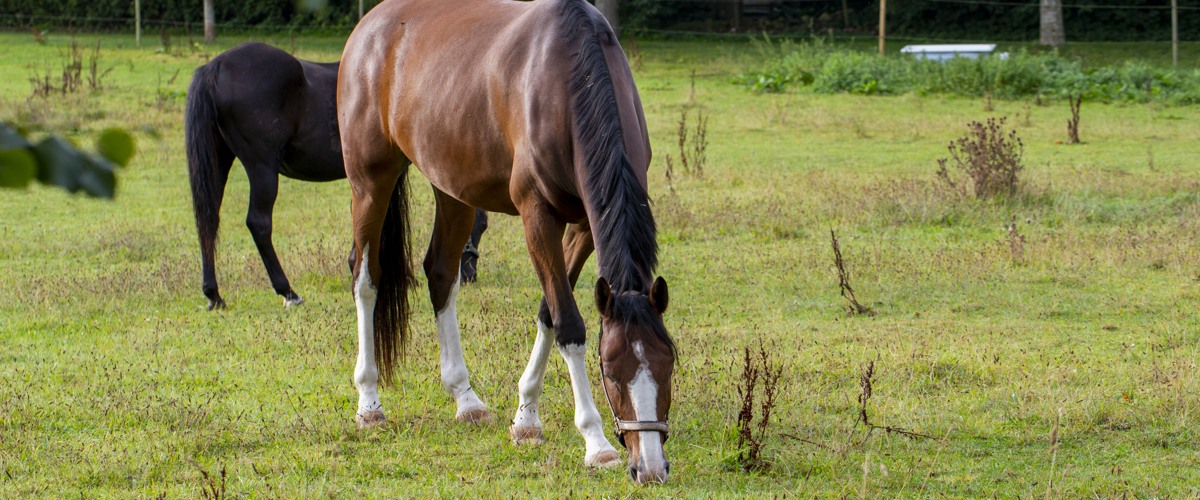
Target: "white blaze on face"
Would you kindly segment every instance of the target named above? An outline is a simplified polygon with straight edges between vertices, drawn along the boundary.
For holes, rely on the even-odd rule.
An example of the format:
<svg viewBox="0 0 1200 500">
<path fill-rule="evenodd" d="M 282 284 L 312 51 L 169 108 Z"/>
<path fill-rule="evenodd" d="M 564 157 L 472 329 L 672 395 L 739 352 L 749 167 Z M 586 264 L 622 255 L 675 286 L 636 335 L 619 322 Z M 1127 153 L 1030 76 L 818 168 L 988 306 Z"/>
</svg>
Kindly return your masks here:
<svg viewBox="0 0 1200 500">
<path fill-rule="evenodd" d="M 631 400 L 635 414 L 635 419 L 641 421 L 658 421 L 657 410 L 658 387 L 651 373 L 649 363 L 645 355 L 642 341 L 635 341 L 632 346 L 636 357 L 639 362 L 639 367 L 628 387 Z M 656 431 L 640 431 L 638 442 L 639 459 L 646 468 L 652 470 L 662 470 L 665 466 L 666 461 L 663 452 L 662 434 Z"/>
</svg>

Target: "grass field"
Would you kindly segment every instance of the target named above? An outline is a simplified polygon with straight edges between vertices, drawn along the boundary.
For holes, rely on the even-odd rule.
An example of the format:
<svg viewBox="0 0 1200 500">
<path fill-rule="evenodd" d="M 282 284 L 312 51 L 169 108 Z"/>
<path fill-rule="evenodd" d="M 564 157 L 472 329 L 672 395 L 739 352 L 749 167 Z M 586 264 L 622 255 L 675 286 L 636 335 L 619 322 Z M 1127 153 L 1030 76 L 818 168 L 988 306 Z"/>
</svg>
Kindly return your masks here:
<svg viewBox="0 0 1200 500">
<path fill-rule="evenodd" d="M 660 271 L 672 284 L 667 324 L 680 349 L 668 452 L 673 467 L 669 484 L 639 489 L 622 470 L 586 470 L 564 363 L 551 360 L 542 407 L 548 443 L 534 448 L 511 446 L 505 433 L 532 340 L 539 293 L 516 218 L 495 216 L 483 243 L 479 282 L 464 288 L 459 304 L 465 352 L 475 388 L 498 415 L 490 427 L 462 427 L 439 381 L 433 317 L 426 299 L 416 300 L 413 341 L 395 387 L 382 391 L 390 422 L 381 430 L 359 432 L 354 425 L 355 315 L 344 258 L 350 239 L 348 185 L 283 181 L 275 219 L 275 244 L 294 287 L 308 303 L 287 310 L 271 290 L 245 225 L 246 178 L 236 168 L 226 195 L 217 267 L 228 311 L 206 313 L 182 147 L 183 94 L 193 68 L 249 36 L 227 36 L 216 46 L 133 47 L 132 37 L 80 35 L 85 46 L 100 39 L 104 90 L 33 100 L 27 77 L 57 70 L 68 36 L 51 34 L 43 46 L 26 33 L 0 33 L 0 118 L 60 132 L 85 144 L 104 126 L 123 125 L 139 136 L 139 156 L 120 175 L 116 201 L 95 201 L 42 186 L 0 195 L 0 497 L 194 497 L 213 490 L 237 497 L 560 496 L 650 497 L 805 496 L 830 497 L 1197 497 L 1200 493 L 1200 378 L 1196 377 L 1200 336 L 1200 171 L 1196 167 L 1200 111 L 1192 107 L 1082 105 L 1081 145 L 1066 146 L 1067 103 L 994 101 L 929 96 L 872 97 L 814 95 L 803 89 L 762 97 L 729 82 L 760 55 L 746 42 L 642 42 L 634 65 L 657 155 L 649 177 L 662 247 Z M 935 183 L 936 161 L 970 121 L 1005 115 L 1024 141 L 1026 171 L 1022 195 L 984 202 L 955 198 Z M 747 474 L 737 467 L 736 431 L 743 348 L 763 345 L 784 373 L 763 452 L 770 468 Z M 708 158 L 703 177 L 664 177 L 665 154 L 676 156 L 676 124 L 683 109 L 708 115 Z M 836 229 L 857 296 L 877 315 L 847 317 L 828 236 Z M 870 419 L 935 437 L 915 440 L 859 424 L 860 374 L 869 361 L 875 363 Z M 342 39 L 279 37 L 267 40 L 312 60 L 337 59 Z M 427 239 L 433 204 L 428 190 L 414 189 L 415 239 Z M 1134 52 L 1126 46 L 1073 47 L 1086 62 Z M 590 286 L 576 292 L 595 333 Z M 1014 221 L 1023 241 L 1016 243 L 1005 226 Z M 592 263 L 580 283 L 595 282 Z"/>
</svg>

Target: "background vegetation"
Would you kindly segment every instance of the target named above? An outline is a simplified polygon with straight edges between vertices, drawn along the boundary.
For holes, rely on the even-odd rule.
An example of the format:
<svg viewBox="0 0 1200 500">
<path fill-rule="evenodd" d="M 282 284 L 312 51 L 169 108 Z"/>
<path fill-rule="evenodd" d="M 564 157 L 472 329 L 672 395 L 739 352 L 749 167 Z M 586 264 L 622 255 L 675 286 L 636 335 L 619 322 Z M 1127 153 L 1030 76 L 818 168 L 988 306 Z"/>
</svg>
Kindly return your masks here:
<svg viewBox="0 0 1200 500">
<path fill-rule="evenodd" d="M 755 33 L 763 32 L 870 36 L 879 24 L 878 0 L 780 0 L 743 5 L 740 17 L 734 14 L 739 2 L 684 0 L 622 0 L 621 5 L 622 26 L 632 32 Z M 983 2 L 972 0 L 894 0 L 888 3 L 888 34 L 893 37 L 927 39 L 1014 41 L 1038 39 L 1039 0 L 1010 0 L 999 2 Z M 1161 41 L 1170 39 L 1170 13 L 1164 0 L 1073 0 L 1064 6 L 1064 22 L 1068 41 Z M 351 28 L 357 20 L 358 0 L 319 0 L 328 7 L 317 11 L 297 7 L 310 1 L 282 0 L 257 0 L 252 2 L 214 1 L 215 15 L 223 29 L 255 27 L 276 30 L 304 28 Z M 48 2 L 41 0 L 0 0 L 0 26 L 108 29 L 130 30 L 133 23 L 133 3 L 127 0 L 64 1 Z M 143 0 L 143 17 L 150 26 L 199 31 L 202 20 L 201 5 L 191 0 Z M 1200 0 L 1180 0 L 1180 36 L 1185 40 L 1200 40 Z M 364 0 L 364 8 L 369 9 L 380 1 Z"/>
<path fill-rule="evenodd" d="M 978 59 L 958 58 L 943 62 L 919 59 L 909 56 L 883 58 L 820 38 L 799 42 L 789 40 L 775 41 L 766 35 L 754 41 L 767 62 L 762 66 L 739 76 L 734 80 L 761 92 L 777 92 L 789 85 L 810 85 L 817 93 L 846 93 L 891 95 L 908 93 L 929 94 L 951 94 L 969 97 L 1028 98 L 1081 96 L 1090 101 L 1111 102 L 1151 102 L 1179 105 L 1200 102 L 1200 69 L 1173 69 L 1156 66 L 1143 60 L 1126 60 L 1118 63 L 1085 67 L 1082 59 L 1054 51 L 1031 52 L 1027 47 L 1020 47 L 1013 53 L 999 50 Z"/>
<path fill-rule="evenodd" d="M 887 497 L 928 496 L 1180 497 L 1200 495 L 1198 342 L 1200 289 L 1200 175 L 1194 165 L 1200 110 L 1158 102 L 1083 103 L 1080 145 L 1065 146 L 1068 105 L 1053 96 L 1005 100 L 910 92 L 892 97 L 816 93 L 802 85 L 763 95 L 730 83 L 734 76 L 768 64 L 754 46 L 741 42 L 627 41 L 656 153 L 649 180 L 673 302 L 666 321 L 680 348 L 670 442 L 671 482 L 662 487 L 636 488 L 622 470 L 585 470 L 564 365 L 555 358 L 548 369 L 543 411 L 549 443 L 539 448 L 513 448 L 504 432 L 532 340 L 539 293 L 516 218 L 494 216 L 482 246 L 479 281 L 459 295 L 465 352 L 475 387 L 498 413 L 494 426 L 461 427 L 438 380 L 436 337 L 427 301 L 418 299 L 413 342 L 396 387 L 383 390 L 391 421 L 382 431 L 358 432 L 353 421 L 354 311 L 344 259 L 350 237 L 347 184 L 283 181 L 275 221 L 275 245 L 305 305 L 286 310 L 270 289 L 243 219 L 248 184 L 236 166 L 225 201 L 218 268 L 229 311 L 206 313 L 184 165 L 181 117 L 190 70 L 241 39 L 230 35 L 211 48 L 185 44 L 133 49 L 131 36 L 79 36 L 101 42 L 100 65 L 111 69 L 99 89 L 37 98 L 25 77 L 58 67 L 69 38 L 52 32 L 40 44 L 28 33 L 0 34 L 0 117 L 86 142 L 108 126 L 123 125 L 138 135 L 138 154 L 122 173 L 115 201 L 97 201 L 39 185 L 0 194 L 0 496 L 194 496 L 218 491 L 237 496 L 587 495 L 621 497 L 774 495 Z M 936 172 L 950 142 L 967 134 L 969 122 L 1005 116 L 1024 144 L 1020 191 L 980 201 L 945 189 Z M 751 433 L 761 465 L 745 471 L 738 435 L 744 361 L 762 345 L 768 354 L 761 370 L 781 368 L 768 429 Z M 678 123 L 684 110 L 707 118 L 705 165 L 667 177 L 667 154 L 678 160 Z M 1164 65 L 1166 46 L 1073 45 L 1085 68 L 1133 51 Z M 344 39 L 282 36 L 269 41 L 311 60 L 336 60 Z M 433 203 L 425 190 L 415 189 L 415 237 L 427 238 Z M 840 278 L 875 315 L 847 316 Z M 840 239 L 841 267 L 831 251 L 830 230 Z M 888 426 L 930 437 L 909 438 Z M 596 279 L 591 264 L 580 282 Z"/>
</svg>

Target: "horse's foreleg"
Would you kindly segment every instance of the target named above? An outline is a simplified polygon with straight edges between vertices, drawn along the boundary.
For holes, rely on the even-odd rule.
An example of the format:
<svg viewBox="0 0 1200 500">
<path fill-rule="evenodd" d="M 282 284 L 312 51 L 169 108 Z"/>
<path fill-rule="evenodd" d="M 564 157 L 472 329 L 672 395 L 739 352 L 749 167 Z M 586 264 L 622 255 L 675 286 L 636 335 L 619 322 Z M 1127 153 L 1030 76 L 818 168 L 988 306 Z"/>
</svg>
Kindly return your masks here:
<svg viewBox="0 0 1200 500">
<path fill-rule="evenodd" d="M 470 423 L 492 422 L 492 417 L 485 404 L 471 387 L 469 374 L 462 352 L 456 306 L 457 294 L 460 288 L 458 258 L 460 251 L 469 235 L 472 212 L 471 208 L 435 189 L 436 211 L 433 233 L 424 262 L 424 270 L 427 277 L 431 303 L 436 314 L 435 319 L 439 338 L 442 385 L 455 400 L 457 408 L 456 418 L 459 422 Z"/>
<path fill-rule="evenodd" d="M 527 245 L 532 260 L 545 294 L 542 308 L 538 316 L 538 332 L 548 332 L 552 328 L 559 351 L 567 365 L 570 376 L 575 405 L 575 423 L 585 442 L 585 465 L 600 467 L 617 465 L 621 458 L 604 435 L 602 422 L 594 401 L 586 368 L 586 327 L 574 300 L 565 263 L 562 242 L 565 225 L 542 207 L 521 207 Z M 540 354 L 536 346 L 530 365 L 534 364 Z M 535 365 L 526 371 L 533 372 L 538 369 Z"/>
<path fill-rule="evenodd" d="M 280 263 L 272 243 L 273 208 L 278 194 L 278 174 L 274 171 L 260 167 L 256 168 L 246 166 L 250 184 L 249 208 L 246 221 L 275 292 L 284 298 L 284 306 L 292 306 L 301 304 L 305 301 L 293 291 Z"/>
<path fill-rule="evenodd" d="M 538 408 L 538 403 L 543 390 L 544 376 L 551 345 L 551 334 L 539 320 L 537 335 L 529 362 L 519 382 L 519 405 L 510 430 L 510 438 L 517 444 L 542 444 L 544 440 Z M 564 240 L 564 246 L 568 280 L 573 290 L 583 266 L 594 249 L 593 241 L 585 221 L 584 225 L 569 225 Z M 547 302 L 543 298 L 539 312 L 539 318 L 551 318 Z"/>
<path fill-rule="evenodd" d="M 575 287 L 582 269 L 593 252 L 595 247 L 590 227 L 585 219 L 583 223 L 569 225 L 564 240 L 564 247 L 568 279 L 573 290 Z"/>
</svg>

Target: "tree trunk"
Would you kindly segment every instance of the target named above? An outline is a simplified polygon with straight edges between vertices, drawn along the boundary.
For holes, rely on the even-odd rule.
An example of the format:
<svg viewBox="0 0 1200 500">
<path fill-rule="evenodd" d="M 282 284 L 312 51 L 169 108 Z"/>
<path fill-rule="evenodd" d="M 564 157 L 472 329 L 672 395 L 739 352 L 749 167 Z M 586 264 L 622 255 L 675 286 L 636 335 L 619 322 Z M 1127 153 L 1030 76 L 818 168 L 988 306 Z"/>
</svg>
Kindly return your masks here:
<svg viewBox="0 0 1200 500">
<path fill-rule="evenodd" d="M 612 28 L 615 34 L 619 37 L 621 32 L 620 30 L 619 9 L 618 0 L 595 0 L 595 6 L 608 21 Z"/>
<path fill-rule="evenodd" d="M 215 15 L 212 0 L 203 0 L 204 36 L 205 43 L 212 43 L 215 39 Z"/>
<path fill-rule="evenodd" d="M 1178 48 L 1179 44 L 1178 29 L 1178 4 L 1177 0 L 1171 0 L 1171 19 L 1172 41 L 1172 54 L 1173 66 L 1178 66 Z"/>
<path fill-rule="evenodd" d="M 1040 0 L 1040 44 L 1055 47 L 1061 47 L 1066 43 L 1061 0 Z"/>
</svg>

